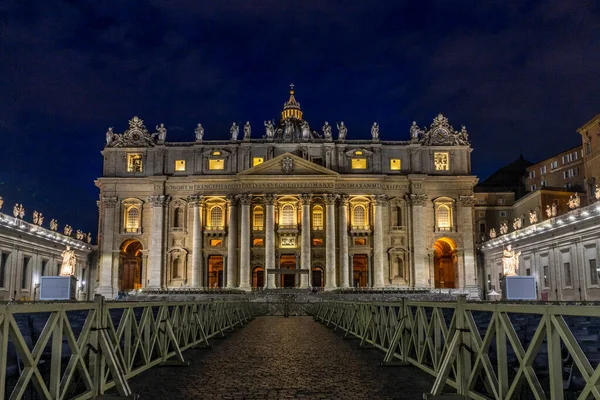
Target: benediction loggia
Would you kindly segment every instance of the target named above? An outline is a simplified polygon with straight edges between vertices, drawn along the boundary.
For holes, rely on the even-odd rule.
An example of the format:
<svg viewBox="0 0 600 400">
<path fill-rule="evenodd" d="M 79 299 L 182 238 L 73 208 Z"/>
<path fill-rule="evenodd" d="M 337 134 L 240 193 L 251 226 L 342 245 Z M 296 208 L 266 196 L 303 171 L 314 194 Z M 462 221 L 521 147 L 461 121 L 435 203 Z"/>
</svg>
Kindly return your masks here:
<svg viewBox="0 0 600 400">
<path fill-rule="evenodd" d="M 326 121 L 320 132 L 310 129 L 292 90 L 278 122 L 264 121 L 264 134 L 253 134 L 249 122 L 242 126 L 232 124 L 229 140 L 205 140 L 203 126 L 198 124 L 193 142 L 166 142 L 167 130 L 163 124 L 156 127 L 157 133 L 149 133 L 141 118 L 133 117 L 125 133 L 117 134 L 110 128 L 106 134 L 103 175 L 95 183 L 100 189 L 99 249 L 100 253 L 99 293 L 112 297 L 118 292 L 136 289 L 221 287 L 230 288 L 323 287 L 327 289 L 355 287 L 415 287 L 468 288 L 476 286 L 473 226 L 473 188 L 478 179 L 471 174 L 470 147 L 466 128 L 456 131 L 442 114 L 436 116 L 429 127 L 422 129 L 414 122 L 404 141 L 387 141 L 380 137 L 378 123 L 373 123 L 370 140 L 349 140 L 344 123 L 337 124 L 337 139 L 332 136 L 332 127 Z M 400 138 L 401 132 L 388 128 L 386 135 Z"/>
</svg>

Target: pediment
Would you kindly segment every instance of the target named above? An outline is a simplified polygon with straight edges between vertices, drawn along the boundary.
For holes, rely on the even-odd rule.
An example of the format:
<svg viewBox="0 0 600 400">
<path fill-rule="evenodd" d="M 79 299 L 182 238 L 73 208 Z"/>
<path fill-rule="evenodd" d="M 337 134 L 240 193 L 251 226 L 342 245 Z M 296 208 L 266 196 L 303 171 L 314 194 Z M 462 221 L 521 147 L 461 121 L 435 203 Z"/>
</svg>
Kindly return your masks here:
<svg viewBox="0 0 600 400">
<path fill-rule="evenodd" d="M 253 167 L 238 174 L 238 176 L 242 176 L 275 175 L 288 175 L 292 176 L 305 175 L 336 176 L 340 175 L 336 172 L 299 157 L 290 153 L 285 153 L 283 154 L 254 167 Z"/>
</svg>

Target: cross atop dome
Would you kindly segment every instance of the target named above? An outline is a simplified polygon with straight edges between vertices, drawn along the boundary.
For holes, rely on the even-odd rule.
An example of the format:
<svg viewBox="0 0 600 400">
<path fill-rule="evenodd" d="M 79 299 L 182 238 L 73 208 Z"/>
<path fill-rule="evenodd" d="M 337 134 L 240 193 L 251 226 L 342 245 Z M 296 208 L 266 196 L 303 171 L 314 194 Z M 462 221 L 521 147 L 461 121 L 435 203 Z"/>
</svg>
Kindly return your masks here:
<svg viewBox="0 0 600 400">
<path fill-rule="evenodd" d="M 300 108 L 300 103 L 296 101 L 294 95 L 295 91 L 294 88 L 295 86 L 292 82 L 290 85 L 290 96 L 288 101 L 284 103 L 284 108 L 281 115 L 281 119 L 284 120 L 291 118 L 299 120 L 302 120 L 302 112 Z"/>
</svg>

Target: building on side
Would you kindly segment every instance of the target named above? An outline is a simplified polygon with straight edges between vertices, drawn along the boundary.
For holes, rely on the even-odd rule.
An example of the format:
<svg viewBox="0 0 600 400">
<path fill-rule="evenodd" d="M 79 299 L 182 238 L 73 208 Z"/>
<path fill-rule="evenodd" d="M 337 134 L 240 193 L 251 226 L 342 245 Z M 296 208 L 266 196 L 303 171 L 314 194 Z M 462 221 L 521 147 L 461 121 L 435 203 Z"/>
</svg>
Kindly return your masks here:
<svg viewBox="0 0 600 400">
<path fill-rule="evenodd" d="M 55 227 L 49 230 L 41 226 L 42 219 L 36 224 L 28 222 L 22 219 L 25 212 L 15 217 L 0 212 L 0 300 L 34 300 L 39 298 L 40 291 L 39 286 L 41 276 L 59 276 L 62 259 L 62 254 L 68 246 L 75 251 L 77 261 L 74 275 L 78 281 L 77 292 L 78 299 L 87 300 L 94 291 L 95 266 L 95 246 L 88 243 L 85 237 L 78 233 L 80 239 L 73 238 L 67 229 L 68 235 L 57 232 Z"/>
<path fill-rule="evenodd" d="M 526 171 L 525 184 L 527 191 L 533 192 L 541 188 L 556 188 L 579 192 L 585 192 L 586 188 L 586 181 L 584 173 L 584 164 L 583 149 L 581 145 L 562 152 L 528 167 Z"/>
<path fill-rule="evenodd" d="M 327 288 L 404 286 L 409 287 L 476 288 L 473 227 L 474 186 L 478 179 L 471 174 L 470 146 L 466 129 L 455 130 L 443 115 L 436 116 L 429 127 L 422 129 L 415 123 L 405 132 L 383 127 L 373 123 L 370 140 L 351 140 L 352 133 L 341 123 L 335 138 L 327 121 L 318 132 L 309 126 L 292 89 L 278 122 L 265 121 L 259 129 L 232 124 L 229 140 L 209 140 L 199 123 L 190 142 L 168 142 L 165 125 L 157 126 L 157 133 L 150 133 L 140 118 L 134 116 L 125 132 L 117 134 L 110 129 L 106 135 L 103 176 L 96 181 L 100 194 L 99 256 L 100 260 L 99 293 L 112 297 L 119 291 L 138 289 L 222 287 L 229 288 L 322 287 Z M 406 140 L 386 140 L 407 135 Z"/>
<path fill-rule="evenodd" d="M 597 115 L 577 130 L 577 132 L 581 135 L 583 151 L 583 160 L 586 182 L 586 191 L 590 200 L 595 198 L 595 194 L 599 184 L 600 184 L 600 114 Z"/>
</svg>

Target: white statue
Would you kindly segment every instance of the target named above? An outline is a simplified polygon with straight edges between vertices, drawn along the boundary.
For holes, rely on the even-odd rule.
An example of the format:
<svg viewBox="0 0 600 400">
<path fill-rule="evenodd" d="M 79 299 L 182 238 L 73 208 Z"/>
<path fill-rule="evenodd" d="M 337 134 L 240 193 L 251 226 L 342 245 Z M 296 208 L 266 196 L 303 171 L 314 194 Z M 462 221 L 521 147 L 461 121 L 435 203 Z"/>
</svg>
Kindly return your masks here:
<svg viewBox="0 0 600 400">
<path fill-rule="evenodd" d="M 302 138 L 303 140 L 307 140 L 311 137 L 309 125 L 307 121 L 303 121 L 301 124 Z"/>
<path fill-rule="evenodd" d="M 33 224 L 38 225 L 38 221 L 39 215 L 37 211 L 34 211 L 32 216 Z"/>
<path fill-rule="evenodd" d="M 553 203 L 551 209 L 552 217 L 556 217 L 557 215 L 557 204 L 555 203 Z"/>
<path fill-rule="evenodd" d="M 38 224 L 40 227 L 43 223 L 44 218 L 42 214 L 43 213 L 39 213 L 38 218 Z"/>
<path fill-rule="evenodd" d="M 69 236 L 72 234 L 72 227 L 70 225 L 66 225 L 64 228 L 64 235 Z"/>
<path fill-rule="evenodd" d="M 522 225 L 522 223 L 521 218 L 517 217 L 519 218 L 515 218 L 513 222 L 513 229 L 516 230 L 521 229 Z"/>
<path fill-rule="evenodd" d="M 90 231 L 87 235 L 87 243 L 91 243 L 92 239 L 91 233 Z"/>
<path fill-rule="evenodd" d="M 570 209 L 574 209 L 580 207 L 580 198 L 578 195 L 578 193 L 575 193 L 575 196 L 570 196 L 568 203 L 568 205 Z"/>
<path fill-rule="evenodd" d="M 421 130 L 416 123 L 416 121 L 413 121 L 410 130 L 411 140 L 416 141 L 419 139 L 419 135 L 423 132 Z"/>
<path fill-rule="evenodd" d="M 550 205 L 547 205 L 546 208 L 545 212 L 546 212 L 547 217 L 550 218 L 552 217 L 552 210 Z"/>
<path fill-rule="evenodd" d="M 84 234 L 81 230 L 77 230 L 76 233 L 76 239 L 79 240 L 83 240 L 84 236 Z"/>
<path fill-rule="evenodd" d="M 4 202 L 2 197 L 0 195 L 0 211 L 2 209 L 3 203 Z"/>
<path fill-rule="evenodd" d="M 284 138 L 290 140 L 293 138 L 294 125 L 290 119 L 286 119 L 284 122 Z"/>
<path fill-rule="evenodd" d="M 167 130 L 164 125 L 165 124 L 161 123 L 160 126 L 156 126 L 156 129 L 158 133 L 158 141 L 163 142 L 166 140 Z"/>
<path fill-rule="evenodd" d="M 324 136 L 327 139 L 331 139 L 332 136 L 331 127 L 326 120 L 322 128 Z"/>
<path fill-rule="evenodd" d="M 250 140 L 251 134 L 251 127 L 249 122 L 248 120 L 244 126 L 244 140 Z"/>
<path fill-rule="evenodd" d="M 522 252 L 516 252 L 512 250 L 512 246 L 509 244 L 503 251 L 503 272 L 504 276 L 512 276 L 517 275 L 519 261 L 518 259 Z"/>
<path fill-rule="evenodd" d="M 595 191 L 594 196 L 596 200 L 600 200 L 600 185 L 596 185 L 595 187 Z"/>
<path fill-rule="evenodd" d="M 339 124 L 337 124 L 338 132 L 338 140 L 343 141 L 346 139 L 347 131 L 347 127 L 345 126 L 343 121 Z"/>
<path fill-rule="evenodd" d="M 269 122 L 265 121 L 264 124 L 266 131 L 266 137 L 270 139 L 274 137 L 274 126 L 272 121 L 271 120 L 267 121 Z"/>
<path fill-rule="evenodd" d="M 200 142 L 203 140 L 204 130 L 204 129 L 200 123 L 199 122 L 195 130 L 195 135 L 196 141 Z"/>
<path fill-rule="evenodd" d="M 372 138 L 374 141 L 379 140 L 379 126 L 377 122 L 374 122 L 372 128 L 371 127 L 371 132 Z"/>
<path fill-rule="evenodd" d="M 496 238 L 497 234 L 496 235 L 496 230 L 493 228 L 491 228 L 489 232 L 489 237 L 492 239 Z"/>
<path fill-rule="evenodd" d="M 25 210 L 22 204 L 17 204 L 19 205 L 15 205 L 15 207 L 13 210 L 13 214 L 17 217 L 21 219 L 23 219 L 25 214 Z"/>
<path fill-rule="evenodd" d="M 113 127 L 109 127 L 106 133 L 106 145 L 108 145 L 113 141 L 114 137 Z"/>
<path fill-rule="evenodd" d="M 58 223 L 57 220 L 53 219 L 50 222 L 50 230 L 53 231 L 57 231 L 58 227 Z"/>
<path fill-rule="evenodd" d="M 70 246 L 67 245 L 65 250 L 61 253 L 62 259 L 61 269 L 60 272 L 60 276 L 69 276 L 73 275 L 76 263 L 76 256 L 74 250 L 70 249 Z"/>
<path fill-rule="evenodd" d="M 230 129 L 231 139 L 232 141 L 236 141 L 239 133 L 239 127 L 234 121 Z"/>
<path fill-rule="evenodd" d="M 19 214 L 18 202 L 13 208 L 13 214 L 15 218 L 17 218 Z"/>
<path fill-rule="evenodd" d="M 508 226 L 506 222 L 502 222 L 500 225 L 500 234 L 503 235 L 508 233 Z"/>
<path fill-rule="evenodd" d="M 529 220 L 530 224 L 536 224 L 538 221 L 538 216 L 536 211 L 534 210 L 530 210 L 529 213 Z"/>
</svg>

